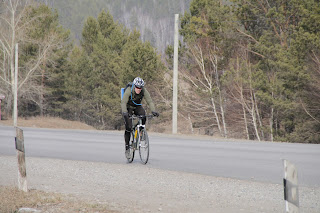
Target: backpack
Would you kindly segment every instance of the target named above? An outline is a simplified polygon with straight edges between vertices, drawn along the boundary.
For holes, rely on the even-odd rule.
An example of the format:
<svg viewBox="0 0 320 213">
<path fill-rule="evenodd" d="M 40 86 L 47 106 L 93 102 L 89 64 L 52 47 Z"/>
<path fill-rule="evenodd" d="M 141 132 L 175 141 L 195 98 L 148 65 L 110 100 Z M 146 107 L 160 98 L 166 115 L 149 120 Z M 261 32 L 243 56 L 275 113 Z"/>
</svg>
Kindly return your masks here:
<svg viewBox="0 0 320 213">
<path fill-rule="evenodd" d="M 121 99 L 122 101 L 123 97 L 125 91 L 128 87 L 132 87 L 133 83 L 134 82 L 129 82 L 126 86 L 125 88 L 121 88 Z"/>
</svg>

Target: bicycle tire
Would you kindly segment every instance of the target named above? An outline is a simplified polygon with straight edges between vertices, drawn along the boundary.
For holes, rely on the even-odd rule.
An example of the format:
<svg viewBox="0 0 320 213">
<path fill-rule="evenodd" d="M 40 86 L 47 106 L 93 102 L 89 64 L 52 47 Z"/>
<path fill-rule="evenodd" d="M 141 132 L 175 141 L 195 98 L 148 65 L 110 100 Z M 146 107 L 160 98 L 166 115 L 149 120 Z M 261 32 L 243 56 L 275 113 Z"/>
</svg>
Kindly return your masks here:
<svg viewBox="0 0 320 213">
<path fill-rule="evenodd" d="M 131 140 L 129 142 L 129 152 L 128 157 L 126 154 L 126 156 L 128 163 L 129 163 L 133 162 L 134 158 L 135 151 L 133 145 L 134 147 L 134 142 L 133 144 L 134 139 L 134 135 L 132 133 L 131 136 Z"/>
<path fill-rule="evenodd" d="M 143 164 L 146 164 L 148 162 L 149 156 L 149 140 L 147 132 L 145 129 L 142 129 L 140 132 L 138 144 L 139 144 L 139 151 L 140 159 Z"/>
</svg>

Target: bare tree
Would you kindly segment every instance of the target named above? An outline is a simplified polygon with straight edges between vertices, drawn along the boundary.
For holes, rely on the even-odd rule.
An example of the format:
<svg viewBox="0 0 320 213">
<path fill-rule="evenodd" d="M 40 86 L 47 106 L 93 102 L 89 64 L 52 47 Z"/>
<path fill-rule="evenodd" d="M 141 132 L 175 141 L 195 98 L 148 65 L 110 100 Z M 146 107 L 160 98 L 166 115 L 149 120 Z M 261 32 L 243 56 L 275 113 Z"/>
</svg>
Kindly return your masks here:
<svg viewBox="0 0 320 213">
<path fill-rule="evenodd" d="M 220 82 L 220 77 L 218 65 L 219 56 L 217 53 L 217 47 L 215 46 L 209 47 L 205 44 L 201 44 L 201 42 L 195 43 L 189 47 L 191 55 L 193 59 L 197 64 L 197 68 L 192 69 L 189 73 L 189 71 L 182 73 L 183 77 L 189 81 L 194 89 L 200 94 L 202 98 L 195 99 L 195 96 L 192 96 L 191 100 L 189 101 L 192 106 L 192 112 L 197 114 L 197 117 L 208 121 L 208 113 L 213 113 L 215 124 L 211 122 L 207 122 L 207 127 L 217 127 L 221 136 L 227 137 L 227 131 L 225 117 L 224 103 L 222 94 L 222 90 Z"/>
<path fill-rule="evenodd" d="M 301 100 L 301 104 L 304 110 L 310 118 L 316 122 L 316 123 L 320 123 L 320 118 L 317 118 L 316 114 L 319 114 L 320 110 L 320 63 L 320 56 L 314 51 L 312 51 L 311 60 L 312 58 L 313 63 L 313 67 L 312 71 L 313 71 L 311 75 L 313 79 L 311 83 L 312 89 L 312 91 L 310 91 L 313 98 L 313 102 L 308 104 L 310 106 L 306 106 L 307 104 L 304 104 Z"/>
<path fill-rule="evenodd" d="M 263 124 L 258 106 L 259 101 L 256 95 L 255 90 L 253 86 L 253 75 L 252 66 L 249 59 L 247 50 L 243 49 L 239 54 L 242 58 L 237 57 L 231 76 L 229 80 L 229 94 L 233 101 L 234 101 L 241 105 L 242 110 L 243 114 L 242 116 L 244 123 L 245 134 L 248 140 L 250 137 L 250 133 L 249 129 L 253 129 L 253 132 L 258 141 L 265 137 L 262 131 L 263 127 Z"/>
<path fill-rule="evenodd" d="M 12 0 L 6 0 L 1 2 L 1 8 L 2 10 L 0 16 L 0 29 L 1 27 L 0 36 L 0 42 L 4 58 L 3 59 L 3 66 L 1 66 L 2 70 L 0 77 L 1 85 L 0 83 L 1 89 L 5 94 L 7 98 L 5 102 L 6 104 L 5 110 L 10 113 L 12 104 L 14 87 L 14 64 L 15 44 L 19 41 L 18 31 L 22 18 L 22 16 L 25 10 L 27 2 L 26 1 Z"/>
<path fill-rule="evenodd" d="M 43 89 L 39 89 L 34 80 L 38 72 L 42 72 L 41 76 L 44 77 L 45 65 L 49 60 L 49 56 L 53 54 L 52 50 L 61 48 L 61 46 L 63 39 L 57 30 L 47 31 L 44 36 L 35 38 L 35 34 L 30 32 L 38 30 L 41 22 L 45 17 L 51 15 L 43 13 L 34 14 L 32 8 L 39 6 L 35 3 L 28 0 L 6 0 L 2 2 L 1 8 L 4 10 L 0 15 L 0 26 L 2 30 L 0 32 L 0 46 L 3 57 L 2 63 L 0 75 L 0 87 L 5 93 L 8 98 L 7 101 L 7 110 L 10 111 L 14 85 L 14 47 L 17 42 L 23 45 L 32 45 L 36 47 L 36 54 L 23 62 L 19 64 L 19 80 L 18 87 L 19 95 L 29 96 L 30 98 L 36 96 L 31 94 L 25 95 L 28 93 L 33 93 L 38 94 L 40 101 L 35 101 L 38 105 L 43 107 Z"/>
</svg>

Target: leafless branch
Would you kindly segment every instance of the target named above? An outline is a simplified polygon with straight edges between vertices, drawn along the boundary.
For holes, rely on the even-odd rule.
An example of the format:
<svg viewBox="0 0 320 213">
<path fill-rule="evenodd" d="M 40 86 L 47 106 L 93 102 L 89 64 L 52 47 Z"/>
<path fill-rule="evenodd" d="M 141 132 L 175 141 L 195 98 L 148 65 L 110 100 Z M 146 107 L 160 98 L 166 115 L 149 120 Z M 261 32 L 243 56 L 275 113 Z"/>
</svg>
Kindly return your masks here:
<svg viewBox="0 0 320 213">
<path fill-rule="evenodd" d="M 306 108 L 304 104 L 303 104 L 301 100 L 300 101 L 300 102 L 305 112 L 315 121 L 320 124 L 320 121 L 313 116 L 311 114 Z"/>
<path fill-rule="evenodd" d="M 255 43 L 259 43 L 255 38 L 248 34 L 247 34 L 239 29 L 237 27 L 237 31 L 246 36 L 253 40 Z"/>
</svg>

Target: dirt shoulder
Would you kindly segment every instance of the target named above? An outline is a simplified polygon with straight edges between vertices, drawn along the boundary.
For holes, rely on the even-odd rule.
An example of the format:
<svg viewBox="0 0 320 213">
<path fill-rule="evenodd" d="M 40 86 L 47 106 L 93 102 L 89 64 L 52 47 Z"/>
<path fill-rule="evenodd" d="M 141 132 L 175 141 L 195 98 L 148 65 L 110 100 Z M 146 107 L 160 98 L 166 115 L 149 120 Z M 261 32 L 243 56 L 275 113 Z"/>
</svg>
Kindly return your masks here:
<svg viewBox="0 0 320 213">
<path fill-rule="evenodd" d="M 263 183 L 202 175 L 196 174 L 155 169 L 142 164 L 138 161 L 131 164 L 114 164 L 98 162 L 91 162 L 26 157 L 28 185 L 30 192 L 26 194 L 16 190 L 17 182 L 17 160 L 15 156 L 0 156 L 0 212 L 16 212 L 20 207 L 31 208 L 36 212 L 58 213 L 63 212 L 195 212 L 236 213 L 240 212 L 253 213 L 259 212 L 276 213 L 285 211 L 285 203 L 283 199 L 283 186 L 278 184 Z M 299 187 L 300 203 L 300 212 L 316 213 L 320 212 L 320 188 Z M 64 121 L 60 119 L 51 118 L 47 120 L 41 119 L 19 121 L 19 126 L 47 128 L 95 129 L 79 123 Z M 12 123 L 8 124 L 0 120 L 0 125 L 12 125 Z"/>
<path fill-rule="evenodd" d="M 31 191 L 35 190 L 47 193 L 54 193 L 54 197 L 62 195 L 59 202 L 48 201 L 47 204 L 40 202 L 34 208 L 42 212 L 210 212 L 223 213 L 244 212 L 248 213 L 265 212 L 284 212 L 285 206 L 283 198 L 283 186 L 278 184 L 261 183 L 227 178 L 221 178 L 203 175 L 150 168 L 137 161 L 130 164 L 114 164 L 95 162 L 89 162 L 27 157 L 26 161 L 27 169 L 28 187 Z M 15 156 L 0 156 L 0 186 L 15 186 L 17 181 L 17 161 Z M 317 213 L 320 209 L 320 188 L 314 188 L 300 187 L 299 191 L 300 197 L 300 212 Z"/>
<path fill-rule="evenodd" d="M 87 200 L 82 200 L 70 194 L 67 195 L 59 193 L 46 192 L 40 190 L 30 189 L 27 193 L 20 190 L 15 186 L 4 186 L 0 185 L 0 197 L 1 203 L 0 208 L 0 212 L 4 213 L 29 212 L 43 212 L 58 213 L 67 212 L 65 213 L 74 212 L 84 212 L 88 213 L 105 212 L 109 212 L 114 213 L 118 212 L 111 209 L 108 205 L 104 204 L 100 204 L 95 202 L 91 202 Z"/>
<path fill-rule="evenodd" d="M 45 128 L 49 128 L 68 129 L 91 130 L 95 130 L 95 128 L 84 123 L 83 123 L 76 121 L 70 121 L 55 117 L 32 117 L 28 118 L 19 118 L 17 122 L 19 127 L 24 127 Z M 0 120 L 0 125 L 13 126 L 13 122 L 12 118 L 7 120 Z"/>
</svg>

